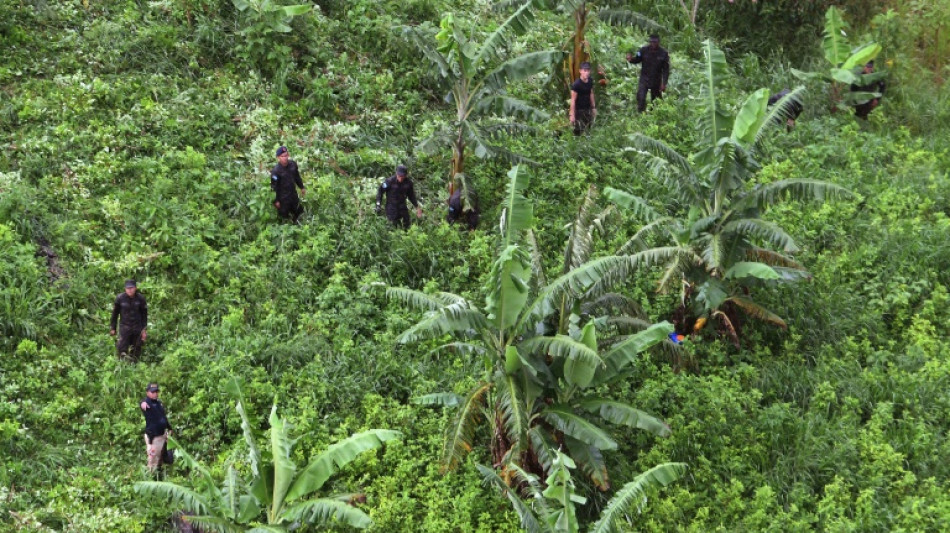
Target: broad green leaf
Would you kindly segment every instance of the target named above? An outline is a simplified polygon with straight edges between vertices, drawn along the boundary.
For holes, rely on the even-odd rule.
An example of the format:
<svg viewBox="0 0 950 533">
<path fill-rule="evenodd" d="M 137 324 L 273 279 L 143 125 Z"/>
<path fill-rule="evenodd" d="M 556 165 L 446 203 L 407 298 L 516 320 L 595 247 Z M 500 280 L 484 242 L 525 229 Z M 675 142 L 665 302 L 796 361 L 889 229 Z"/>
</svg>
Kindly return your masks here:
<svg viewBox="0 0 950 533">
<path fill-rule="evenodd" d="M 665 340 L 674 329 L 670 323 L 664 321 L 653 325 L 646 329 L 628 337 L 611 348 L 603 357 L 606 365 L 604 369 L 599 369 L 592 384 L 599 385 L 610 381 L 617 377 L 630 365 L 634 363 L 641 352 Z"/>
<path fill-rule="evenodd" d="M 841 66 L 842 69 L 850 69 L 862 67 L 867 63 L 875 59 L 882 49 L 880 44 L 874 42 L 863 45 L 853 52 Z"/>
<path fill-rule="evenodd" d="M 590 398 L 580 402 L 580 406 L 589 412 L 595 413 L 605 420 L 614 424 L 645 430 L 655 435 L 663 437 L 669 436 L 671 432 L 669 426 L 652 415 L 621 402 L 612 400 L 597 398 Z"/>
<path fill-rule="evenodd" d="M 576 414 L 566 406 L 555 405 L 543 410 L 543 418 L 559 431 L 583 442 L 602 450 L 613 450 L 617 449 L 617 443 L 602 429 L 588 420 Z"/>
<path fill-rule="evenodd" d="M 832 6 L 828 8 L 825 17 L 825 21 L 824 36 L 822 46 L 826 60 L 830 63 L 832 67 L 837 67 L 846 61 L 850 53 L 850 48 L 847 42 L 847 37 L 845 32 L 847 27 L 841 16 L 841 12 L 836 7 Z"/>
<path fill-rule="evenodd" d="M 702 130 L 706 139 L 705 144 L 715 144 L 719 139 L 729 136 L 732 125 L 730 117 L 723 108 L 719 100 L 719 87 L 730 71 L 723 52 L 708 38 L 703 44 L 703 51 L 705 58 L 703 74 L 701 97 L 704 113 L 701 119 Z"/>
<path fill-rule="evenodd" d="M 780 279 L 781 277 L 771 266 L 757 262 L 737 262 L 724 273 L 724 279 L 739 279 L 751 276 L 759 279 L 768 280 Z"/>
<path fill-rule="evenodd" d="M 354 460 L 361 454 L 381 447 L 384 443 L 401 438 L 402 434 L 398 431 L 378 429 L 374 429 L 358 433 L 332 445 L 312 459 L 304 470 L 300 472 L 293 485 L 287 493 L 287 500 L 292 501 L 305 496 L 320 489 L 331 476 Z"/>
<path fill-rule="evenodd" d="M 485 76 L 483 83 L 485 88 L 495 91 L 503 90 L 511 83 L 521 81 L 529 77 L 546 71 L 554 64 L 563 58 L 563 51 L 541 51 L 528 53 L 507 60 Z"/>
<path fill-rule="evenodd" d="M 433 393 L 413 398 L 411 402 L 418 405 L 433 406 L 438 406 L 450 408 L 459 406 L 464 399 L 462 396 L 452 393 Z"/>
<path fill-rule="evenodd" d="M 326 525 L 334 524 L 336 520 L 348 526 L 364 530 L 372 525 L 372 521 L 368 515 L 361 510 L 342 501 L 320 498 L 298 503 L 289 508 L 283 513 L 282 518 L 286 523 L 294 523 L 298 522 L 307 524 Z"/>
<path fill-rule="evenodd" d="M 281 9 L 286 16 L 291 17 L 299 16 L 308 12 L 311 10 L 312 6 L 307 4 L 300 4 L 296 5 L 282 6 Z"/>
<path fill-rule="evenodd" d="M 732 137 L 738 140 L 743 144 L 747 146 L 753 144 L 758 135 L 759 130 L 766 122 L 769 94 L 769 90 L 764 88 L 756 91 L 745 100 L 736 116 L 733 124 Z"/>
<path fill-rule="evenodd" d="M 830 71 L 832 79 L 843 84 L 855 84 L 859 79 L 852 69 L 832 68 Z"/>
<path fill-rule="evenodd" d="M 271 439 L 271 455 L 274 470 L 272 498 L 268 512 L 269 522 L 277 523 L 278 516 L 283 512 L 284 502 L 287 492 L 294 480 L 296 466 L 291 459 L 290 454 L 293 443 L 289 435 L 289 429 L 285 421 L 277 416 L 277 407 L 274 403 L 269 419 Z"/>
</svg>

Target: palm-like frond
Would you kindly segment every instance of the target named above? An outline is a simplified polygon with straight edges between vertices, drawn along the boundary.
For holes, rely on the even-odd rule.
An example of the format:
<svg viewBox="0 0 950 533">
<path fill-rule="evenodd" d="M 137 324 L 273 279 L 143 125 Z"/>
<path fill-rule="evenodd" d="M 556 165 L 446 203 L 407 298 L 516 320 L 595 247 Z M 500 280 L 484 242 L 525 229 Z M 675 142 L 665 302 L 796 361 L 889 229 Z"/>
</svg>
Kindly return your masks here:
<svg viewBox="0 0 950 533">
<path fill-rule="evenodd" d="M 651 222 L 643 226 L 617 250 L 617 255 L 629 254 L 630 252 L 637 253 L 647 250 L 648 246 L 646 239 L 655 234 L 665 233 L 669 235 L 672 229 L 673 231 L 678 230 L 676 220 L 669 217 L 662 217 Z"/>
<path fill-rule="evenodd" d="M 545 472 L 550 471 L 555 457 L 554 452 L 559 446 L 550 433 L 540 426 L 536 425 L 529 428 L 528 435 L 533 450 L 539 463 Z"/>
<path fill-rule="evenodd" d="M 309 524 L 325 525 L 337 520 L 351 527 L 364 529 L 372 525 L 372 520 L 365 512 L 344 502 L 332 499 L 319 498 L 298 503 L 287 509 L 282 515 L 283 520 L 293 523 L 297 522 Z"/>
<path fill-rule="evenodd" d="M 191 515 L 182 518 L 188 522 L 196 526 L 203 532 L 224 533 L 251 533 L 244 527 L 233 523 L 226 519 L 219 517 L 203 515 Z"/>
<path fill-rule="evenodd" d="M 670 323 L 664 321 L 653 325 L 645 330 L 630 336 L 612 347 L 603 357 L 606 366 L 596 374 L 593 386 L 607 383 L 619 377 L 625 369 L 636 361 L 638 354 L 665 339 L 674 329 Z"/>
<path fill-rule="evenodd" d="M 788 329 L 785 321 L 780 317 L 747 297 L 739 296 L 733 296 L 726 299 L 725 301 L 733 303 L 741 309 L 747 314 L 753 318 L 774 324 L 784 329 Z"/>
<path fill-rule="evenodd" d="M 563 58 L 563 52 L 551 50 L 527 53 L 507 60 L 486 75 L 482 83 L 485 90 L 498 92 L 506 88 L 508 84 L 520 81 L 545 71 Z"/>
<path fill-rule="evenodd" d="M 533 229 L 527 229 L 525 236 L 531 258 L 532 272 L 533 277 L 536 281 L 537 286 L 545 286 L 548 282 L 544 271 L 543 258 L 541 254 L 541 250 L 537 242 L 535 234 Z"/>
<path fill-rule="evenodd" d="M 659 140 L 637 133 L 629 136 L 634 147 L 640 150 L 660 158 L 665 161 L 674 169 L 679 176 L 686 177 L 692 177 L 694 174 L 692 166 L 687 158 L 683 156 L 667 144 Z"/>
<path fill-rule="evenodd" d="M 417 150 L 428 155 L 435 155 L 444 148 L 453 146 L 455 139 L 452 132 L 446 128 L 441 128 L 426 138 L 419 142 L 416 146 Z"/>
<path fill-rule="evenodd" d="M 609 477 L 604 457 L 600 450 L 596 447 L 570 437 L 565 435 L 564 440 L 569 456 L 579 465 L 582 470 L 600 491 L 607 491 L 610 487 Z"/>
<path fill-rule="evenodd" d="M 457 305 L 470 306 L 464 298 L 456 294 L 445 292 L 441 292 L 430 294 L 406 288 L 386 286 L 386 296 L 390 299 L 395 300 L 402 304 L 408 305 L 418 309 L 434 311 L 448 305 Z"/>
<path fill-rule="evenodd" d="M 594 218 L 594 204 L 597 197 L 596 186 L 590 185 L 578 210 L 578 215 L 570 226 L 571 230 L 565 248 L 563 267 L 562 273 L 565 273 L 583 264 L 589 259 L 593 240 L 593 231 L 592 222 Z"/>
<path fill-rule="evenodd" d="M 803 105 L 803 96 L 806 90 L 804 86 L 798 86 L 792 90 L 775 103 L 766 113 L 763 124 L 759 127 L 752 142 L 753 145 L 757 145 L 768 131 L 772 127 L 776 127 L 785 123 L 787 119 L 793 118 L 795 109 Z"/>
<path fill-rule="evenodd" d="M 581 401 L 579 406 L 589 412 L 595 413 L 605 420 L 614 424 L 626 426 L 632 428 L 642 429 L 658 436 L 665 437 L 670 435 L 671 431 L 668 425 L 651 415 L 622 402 L 600 398 L 590 398 Z"/>
<path fill-rule="evenodd" d="M 169 482 L 146 481 L 135 483 L 134 490 L 142 494 L 153 496 L 170 501 L 174 505 L 182 505 L 187 511 L 201 514 L 206 514 L 212 512 L 213 507 L 205 497 L 194 490 Z"/>
<path fill-rule="evenodd" d="M 604 191 L 605 198 L 632 213 L 638 219 L 649 223 L 660 219 L 662 217 L 642 198 L 620 190 L 608 186 Z"/>
<path fill-rule="evenodd" d="M 454 393 L 433 393 L 413 398 L 411 402 L 418 405 L 446 407 L 449 408 L 456 407 L 464 401 L 463 397 Z"/>
<path fill-rule="evenodd" d="M 654 467 L 623 486 L 610 501 L 607 506 L 602 512 L 600 518 L 591 529 L 591 533 L 610 533 L 625 531 L 629 528 L 628 516 L 632 510 L 638 510 L 645 504 L 648 490 L 666 486 L 682 477 L 687 467 L 684 463 L 665 463 Z"/>
<path fill-rule="evenodd" d="M 451 82 L 455 80 L 455 73 L 446 60 L 445 56 L 432 46 L 434 40 L 429 36 L 422 33 L 419 28 L 408 26 L 398 27 L 400 28 L 403 38 L 410 42 L 423 56 L 429 60 L 431 64 L 437 68 L 441 77 Z"/>
<path fill-rule="evenodd" d="M 523 392 L 514 375 L 506 373 L 498 373 L 495 380 L 498 385 L 498 392 L 496 402 L 496 407 L 502 416 L 503 429 L 511 444 L 510 452 L 513 458 L 520 460 L 519 454 L 528 444 L 527 440 L 528 418 L 529 413 L 523 397 Z"/>
<path fill-rule="evenodd" d="M 753 246 L 746 250 L 746 257 L 751 260 L 757 261 L 773 267 L 781 267 L 799 270 L 806 270 L 803 265 L 786 256 L 774 251 Z"/>
<path fill-rule="evenodd" d="M 623 315 L 627 317 L 640 317 L 645 316 L 643 309 L 639 302 L 625 295 L 617 293 L 607 293 L 586 301 L 582 303 L 581 308 L 584 313 L 592 314 L 617 315 Z M 607 319 L 609 324 L 610 322 L 612 317 Z M 645 324 L 649 325 L 653 323 L 644 322 Z"/>
<path fill-rule="evenodd" d="M 467 303 L 449 305 L 441 308 L 429 314 L 419 322 L 401 334 L 396 341 L 400 343 L 407 343 L 426 338 L 437 337 L 449 333 L 457 332 L 465 334 L 475 332 L 487 326 L 488 322 L 484 314 L 478 310 L 468 308 Z"/>
<path fill-rule="evenodd" d="M 293 485 L 287 493 L 287 499 L 292 500 L 305 496 L 321 488 L 331 476 L 354 460 L 360 455 L 368 451 L 377 449 L 387 442 L 402 438 L 402 433 L 393 430 L 373 429 L 355 434 L 332 445 L 311 460 L 307 466 L 297 477 Z"/>
<path fill-rule="evenodd" d="M 489 274 L 490 290 L 486 296 L 486 303 L 485 308 L 488 313 L 488 318 L 503 343 L 504 337 L 519 332 L 520 328 L 513 331 L 509 330 L 519 319 L 530 294 L 530 283 L 531 270 L 530 261 L 524 249 L 514 245 L 510 245 L 500 252 Z"/>
<path fill-rule="evenodd" d="M 550 115 L 546 112 L 530 105 L 522 100 L 503 94 L 489 94 L 479 99 L 473 106 L 472 115 L 483 115 L 494 114 L 499 116 L 512 117 L 523 120 L 543 121 L 548 119 Z"/>
<path fill-rule="evenodd" d="M 483 383 L 475 387 L 462 404 L 456 414 L 452 423 L 448 426 L 445 441 L 443 448 L 442 461 L 444 469 L 454 469 L 457 465 L 472 448 L 472 442 L 475 430 L 475 425 L 480 416 L 480 412 L 485 400 L 485 396 L 492 387 L 491 383 Z"/>
<path fill-rule="evenodd" d="M 584 388 L 589 385 L 597 368 L 603 365 L 603 361 L 597 351 L 580 342 L 565 335 L 558 335 L 554 337 L 535 337 L 525 341 L 520 345 L 527 351 L 540 350 L 557 358 L 565 360 L 564 376 L 568 383 Z"/>
<path fill-rule="evenodd" d="M 520 527 L 529 533 L 542 533 L 545 531 L 531 509 L 519 496 L 516 489 L 510 488 L 494 469 L 477 463 L 476 467 L 482 475 L 485 484 L 492 486 L 506 497 L 519 517 L 520 521 Z"/>
<path fill-rule="evenodd" d="M 752 207 L 762 210 L 788 199 L 799 201 L 820 201 L 844 199 L 854 196 L 852 192 L 843 187 L 818 180 L 801 178 L 784 180 L 763 185 L 741 200 L 733 205 L 733 209 L 742 210 Z"/>
<path fill-rule="evenodd" d="M 651 19 L 637 12 L 628 9 L 616 8 L 605 8 L 597 11 L 597 17 L 608 24 L 616 26 L 630 26 L 637 27 L 645 31 L 656 32 L 663 30 L 663 26 Z"/>
<path fill-rule="evenodd" d="M 752 218 L 743 218 L 730 222 L 723 226 L 722 231 L 723 236 L 731 234 L 742 235 L 762 240 L 775 246 L 786 252 L 793 252 L 798 250 L 793 238 L 788 234 L 777 224 L 760 219 Z"/>
<path fill-rule="evenodd" d="M 479 49 L 474 59 L 474 65 L 481 65 L 486 63 L 499 55 L 502 48 L 507 45 L 512 37 L 523 35 L 528 29 L 530 23 L 535 19 L 532 2 L 526 1 L 487 37 Z"/>
<path fill-rule="evenodd" d="M 587 419 L 576 414 L 567 406 L 555 405 L 545 409 L 542 413 L 543 418 L 557 430 L 576 439 L 602 450 L 617 450 L 617 443 L 601 428 Z"/>
</svg>

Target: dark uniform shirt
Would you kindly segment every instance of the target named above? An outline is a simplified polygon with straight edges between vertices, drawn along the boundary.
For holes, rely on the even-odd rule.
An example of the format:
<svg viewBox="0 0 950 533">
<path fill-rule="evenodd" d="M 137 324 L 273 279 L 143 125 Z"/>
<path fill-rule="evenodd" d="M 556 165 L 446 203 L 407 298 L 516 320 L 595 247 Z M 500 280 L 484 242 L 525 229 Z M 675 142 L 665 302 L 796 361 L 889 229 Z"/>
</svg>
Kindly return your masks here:
<svg viewBox="0 0 950 533">
<path fill-rule="evenodd" d="M 401 184 L 395 175 L 387 179 L 379 186 L 376 200 L 377 204 L 381 203 L 383 194 L 386 194 L 386 213 L 402 211 L 407 211 L 406 202 L 407 198 L 414 207 L 418 207 L 418 203 L 416 198 L 412 181 L 406 176 Z"/>
<path fill-rule="evenodd" d="M 884 80 L 879 80 L 869 84 L 861 86 L 853 83 L 850 87 L 851 92 L 863 92 L 880 93 L 882 96 L 885 91 L 886 85 Z"/>
<path fill-rule="evenodd" d="M 669 53 L 663 47 L 652 48 L 648 45 L 640 48 L 634 55 L 630 62 L 634 64 L 642 64 L 640 75 L 640 82 L 649 84 L 647 86 L 658 86 L 667 84 L 670 71 Z"/>
<path fill-rule="evenodd" d="M 575 110 L 584 110 L 592 108 L 591 99 L 591 95 L 593 88 L 593 79 L 591 78 L 586 82 L 579 78 L 570 86 L 572 91 L 577 93 L 575 101 Z"/>
<path fill-rule="evenodd" d="M 147 436 L 152 437 L 161 435 L 171 428 L 166 415 L 165 409 L 162 403 L 159 399 L 153 399 L 146 397 L 142 401 L 148 405 L 147 409 L 143 410 L 143 414 L 145 419 L 145 427 L 144 431 Z"/>
<path fill-rule="evenodd" d="M 271 188 L 276 192 L 276 201 L 283 203 L 300 201 L 297 194 L 297 188 L 304 189 L 303 183 L 295 161 L 289 160 L 287 166 L 284 166 L 279 163 L 271 170 Z"/>
<path fill-rule="evenodd" d="M 798 118 L 803 111 L 803 107 L 801 103 L 793 101 L 791 106 L 789 119 L 790 118 L 794 120 Z M 768 100 L 768 106 L 775 105 L 780 100 L 790 93 L 789 89 L 784 89 L 776 94 L 771 96 Z"/>
<path fill-rule="evenodd" d="M 147 306 L 145 298 L 140 293 L 136 292 L 135 296 L 130 297 L 124 292 L 119 294 L 116 298 L 111 318 L 111 329 L 115 330 L 119 315 L 121 315 L 121 328 L 125 331 L 139 331 L 146 328 L 147 324 Z"/>
</svg>

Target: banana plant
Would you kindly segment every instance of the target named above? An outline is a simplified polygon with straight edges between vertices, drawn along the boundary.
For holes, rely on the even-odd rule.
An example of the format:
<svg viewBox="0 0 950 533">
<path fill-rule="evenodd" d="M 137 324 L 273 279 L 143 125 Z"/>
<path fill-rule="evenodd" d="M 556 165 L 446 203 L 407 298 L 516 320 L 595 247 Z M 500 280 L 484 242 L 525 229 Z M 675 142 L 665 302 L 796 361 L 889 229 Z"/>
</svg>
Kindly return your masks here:
<svg viewBox="0 0 950 533">
<path fill-rule="evenodd" d="M 603 452 L 617 449 L 618 445 L 604 424 L 647 430 L 659 436 L 669 435 L 669 428 L 662 421 L 627 404 L 602 396 L 604 386 L 626 377 L 636 363 L 638 354 L 665 339 L 672 330 L 670 323 L 657 324 L 602 349 L 596 331 L 606 323 L 606 316 L 582 323 L 575 314 L 567 334 L 558 334 L 547 325 L 565 294 L 581 296 L 597 284 L 608 285 L 606 277 L 620 263 L 649 262 L 649 256 L 611 256 L 587 261 L 548 283 L 540 283 L 525 244 L 533 219 L 533 207 L 523 194 L 530 182 L 516 165 L 509 173 L 509 185 L 502 209 L 498 252 L 485 287 L 486 301 L 481 305 L 455 294 L 441 292 L 432 294 L 392 286 L 385 290 L 390 299 L 427 311 L 423 318 L 396 339 L 401 343 L 450 337 L 447 346 L 482 355 L 484 375 L 467 395 L 444 393 L 426 395 L 415 399 L 418 404 L 456 408 L 455 417 L 447 427 L 442 457 L 443 468 L 454 468 L 473 448 L 479 427 L 486 426 L 493 464 L 513 463 L 539 475 L 549 470 L 553 461 L 550 451 L 564 445 L 598 487 L 605 491 L 609 486 Z"/>
<path fill-rule="evenodd" d="M 664 29 L 661 25 L 630 7 L 631 2 L 627 0 L 537 0 L 533 1 L 539 8 L 569 14 L 575 26 L 564 47 L 569 50 L 564 60 L 565 83 L 569 87 L 580 75 L 580 64 L 591 59 L 587 31 L 592 21 L 599 20 L 610 25 L 637 27 L 645 31 L 656 32 Z M 512 2 L 502 2 L 500 6 L 507 6 Z"/>
<path fill-rule="evenodd" d="M 709 319 L 716 318 L 725 332 L 738 346 L 739 338 L 736 310 L 784 328 L 784 320 L 752 299 L 751 289 L 764 283 L 791 282 L 807 276 L 806 269 L 789 255 L 798 250 L 795 240 L 781 227 L 762 218 L 769 207 L 788 199 L 803 201 L 845 198 L 851 194 L 844 188 L 815 179 L 790 179 L 750 187 L 760 167 L 756 157 L 756 147 L 770 128 L 783 123 L 805 89 L 798 87 L 768 109 L 769 90 L 761 89 L 748 96 L 734 115 L 728 112 L 719 93 L 728 70 L 723 54 L 711 41 L 704 42 L 706 61 L 701 101 L 700 134 L 697 143 L 697 151 L 688 158 L 662 142 L 639 134 L 631 136 L 633 152 L 646 159 L 652 171 L 683 207 L 679 212 L 667 215 L 655 211 L 647 200 L 613 188 L 606 188 L 604 196 L 645 223 L 621 249 L 622 253 L 644 254 L 652 251 L 664 265 L 658 289 L 663 292 L 680 289 L 682 318 L 676 324 L 679 332 L 688 333 Z"/>
<path fill-rule="evenodd" d="M 227 466 L 224 480 L 220 486 L 208 469 L 178 446 L 176 452 L 182 463 L 196 473 L 196 480 L 188 487 L 171 482 L 140 482 L 135 484 L 135 491 L 167 500 L 194 515 L 187 516 L 188 521 L 200 527 L 202 531 L 231 532 L 269 532 L 292 531 L 299 524 L 325 525 L 338 522 L 359 529 L 367 528 L 373 523 L 366 513 L 350 504 L 359 495 L 341 494 L 325 497 L 315 497 L 329 478 L 365 452 L 377 449 L 385 443 L 401 438 L 400 431 L 374 429 L 355 434 L 330 446 L 315 456 L 300 470 L 293 460 L 293 448 L 296 442 L 290 435 L 290 426 L 285 419 L 278 417 L 275 403 L 269 416 L 270 434 L 265 441 L 254 431 L 258 426 L 245 401 L 238 382 L 231 379 L 226 388 L 237 398 L 236 409 L 241 418 L 243 432 L 247 446 L 251 474 L 247 478 L 235 468 L 233 459 Z"/>
<path fill-rule="evenodd" d="M 865 102 L 873 98 L 880 98 L 882 93 L 870 91 L 842 91 L 843 87 L 852 85 L 859 86 L 868 86 L 886 77 L 888 73 L 881 71 L 863 74 L 863 68 L 866 63 L 875 59 L 882 50 L 881 45 L 873 41 L 853 48 L 848 40 L 846 24 L 839 9 L 832 5 L 826 12 L 822 44 L 823 56 L 830 66 L 826 72 L 805 72 L 792 68 L 793 75 L 803 80 L 820 79 L 830 84 L 832 100 L 850 106 Z"/>
<path fill-rule="evenodd" d="M 473 155 L 478 158 L 501 157 L 511 161 L 525 161 L 523 157 L 493 143 L 492 138 L 502 133 L 509 133 L 526 129 L 527 125 L 521 121 L 545 121 L 549 114 L 507 94 L 506 90 L 509 85 L 548 70 L 552 64 L 561 58 L 561 52 L 553 51 L 531 52 L 500 61 L 514 38 L 524 34 L 534 19 L 534 13 L 530 1 L 522 5 L 480 43 L 462 30 L 453 15 L 449 14 L 440 21 L 440 30 L 434 38 L 421 27 L 402 27 L 402 34 L 432 64 L 447 87 L 446 102 L 455 106 L 454 118 L 419 144 L 418 148 L 425 153 L 434 153 L 442 147 L 451 146 L 453 153 L 450 183 L 456 183 L 460 174 L 464 174 L 466 155 L 470 147 Z M 481 119 L 495 116 L 509 120 L 499 123 L 483 124 Z"/>
<path fill-rule="evenodd" d="M 577 533 L 581 528 L 576 506 L 586 504 L 586 498 L 578 494 L 571 470 L 576 468 L 576 463 L 568 456 L 559 451 L 554 451 L 551 471 L 542 486 L 538 477 L 514 465 L 509 466 L 518 489 L 512 488 L 510 484 L 492 468 L 477 465 L 485 483 L 502 493 L 509 501 L 520 519 L 520 527 L 530 533 Z M 687 466 L 682 463 L 663 463 L 650 469 L 623 486 L 610 500 L 596 521 L 587 529 L 592 533 L 612 533 L 629 530 L 631 510 L 641 510 L 646 503 L 648 491 L 665 487 L 682 477 Z M 519 488 L 526 499 L 519 497 Z"/>
</svg>

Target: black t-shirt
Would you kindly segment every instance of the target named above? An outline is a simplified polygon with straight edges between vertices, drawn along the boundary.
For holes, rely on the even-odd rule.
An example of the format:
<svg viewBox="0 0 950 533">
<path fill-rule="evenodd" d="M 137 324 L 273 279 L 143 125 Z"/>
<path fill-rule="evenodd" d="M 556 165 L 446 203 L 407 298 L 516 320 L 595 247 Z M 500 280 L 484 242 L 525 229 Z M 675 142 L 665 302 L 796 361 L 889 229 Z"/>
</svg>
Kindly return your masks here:
<svg viewBox="0 0 950 533">
<path fill-rule="evenodd" d="M 144 431 L 150 437 L 161 435 L 171 428 L 168 422 L 165 410 L 161 401 L 157 399 L 152 399 L 147 397 L 142 400 L 148 405 L 148 409 L 143 410 L 143 414 L 145 419 L 146 425 Z"/>
<path fill-rule="evenodd" d="M 577 93 L 575 104 L 575 110 L 583 110 L 592 108 L 591 97 L 593 86 L 593 79 L 591 78 L 586 82 L 579 78 L 571 85 L 571 90 Z"/>
</svg>

